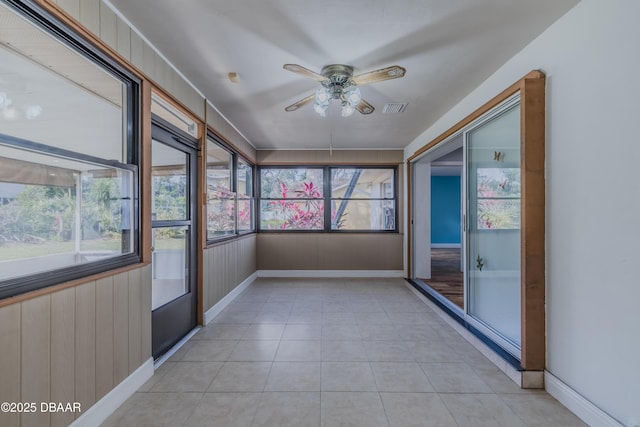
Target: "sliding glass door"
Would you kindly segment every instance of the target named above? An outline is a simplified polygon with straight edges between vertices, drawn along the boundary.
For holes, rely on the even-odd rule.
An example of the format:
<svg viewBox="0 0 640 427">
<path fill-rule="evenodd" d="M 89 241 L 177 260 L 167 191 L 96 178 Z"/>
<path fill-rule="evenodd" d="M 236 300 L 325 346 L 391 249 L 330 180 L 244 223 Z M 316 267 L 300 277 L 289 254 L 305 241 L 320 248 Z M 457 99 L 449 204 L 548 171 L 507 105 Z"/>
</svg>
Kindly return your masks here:
<svg viewBox="0 0 640 427">
<path fill-rule="evenodd" d="M 545 75 L 534 70 L 450 129 L 409 156 L 408 163 L 410 219 L 408 231 L 409 272 L 413 285 L 480 339 L 488 344 L 506 361 L 520 370 L 535 372 L 534 381 L 527 380 L 528 384 L 541 383 L 546 360 L 545 269 Z M 450 290 L 433 275 L 432 256 L 428 244 L 431 240 L 432 228 L 439 227 L 431 221 L 432 210 L 441 208 L 432 199 L 431 177 L 436 166 L 450 166 L 451 156 L 460 146 L 462 153 L 460 161 L 462 172 L 462 228 L 463 306 L 446 297 Z"/>
<path fill-rule="evenodd" d="M 491 118 L 465 133 L 467 214 L 466 235 L 467 248 L 466 267 L 468 316 L 477 321 L 479 327 L 502 343 L 505 348 L 518 357 L 521 343 L 521 190 L 520 139 L 520 103 L 511 103 Z"/>
</svg>

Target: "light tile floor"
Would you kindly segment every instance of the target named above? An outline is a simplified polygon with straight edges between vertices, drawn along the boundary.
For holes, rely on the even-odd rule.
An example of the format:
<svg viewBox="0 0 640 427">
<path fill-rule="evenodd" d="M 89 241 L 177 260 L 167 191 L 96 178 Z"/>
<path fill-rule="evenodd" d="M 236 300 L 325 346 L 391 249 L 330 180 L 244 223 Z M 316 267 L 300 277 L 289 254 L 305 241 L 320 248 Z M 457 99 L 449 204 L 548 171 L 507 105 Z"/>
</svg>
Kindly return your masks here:
<svg viewBox="0 0 640 427">
<path fill-rule="evenodd" d="M 152 378 L 105 421 L 104 426 L 178 426 L 247 427 L 270 426 L 312 427 L 489 426 L 585 426 L 580 420 L 545 392 L 522 390 L 412 293 L 401 279 L 258 279 L 210 324 L 202 329 L 154 373 Z"/>
</svg>

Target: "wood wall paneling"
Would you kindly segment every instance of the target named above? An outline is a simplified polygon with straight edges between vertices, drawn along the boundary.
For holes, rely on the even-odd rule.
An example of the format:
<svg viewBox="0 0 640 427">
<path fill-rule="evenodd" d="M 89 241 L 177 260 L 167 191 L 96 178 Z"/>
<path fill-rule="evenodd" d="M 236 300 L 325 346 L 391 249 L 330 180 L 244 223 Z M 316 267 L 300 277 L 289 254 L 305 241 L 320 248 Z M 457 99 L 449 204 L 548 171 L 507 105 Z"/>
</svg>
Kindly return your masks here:
<svg viewBox="0 0 640 427">
<path fill-rule="evenodd" d="M 192 113 L 196 115 L 200 120 L 204 120 L 205 114 L 204 109 L 205 102 L 203 97 L 190 85 L 183 80 L 185 83 L 185 100 L 184 104 L 190 109 Z"/>
<path fill-rule="evenodd" d="M 21 328 L 21 303 L 0 308 L 0 402 L 17 402 L 21 401 L 21 338 L 22 333 Z M 8 413 L 0 412 L 0 425 L 7 427 L 16 427 L 20 425 L 20 415 Z"/>
<path fill-rule="evenodd" d="M 209 281 L 208 286 L 210 291 L 209 294 L 209 304 L 207 308 L 211 308 L 217 300 L 218 292 L 218 282 L 217 278 L 220 273 L 218 269 L 218 260 L 216 247 L 209 249 L 208 251 L 210 262 L 210 266 Z"/>
<path fill-rule="evenodd" d="M 221 275 L 218 279 L 218 283 L 219 285 L 217 295 L 217 301 L 219 301 L 227 292 L 229 288 L 229 283 L 232 279 L 230 272 L 232 270 L 232 266 L 230 262 L 230 250 L 234 242 L 231 242 L 231 244 L 223 245 L 219 245 L 219 256 L 221 261 L 220 266 Z"/>
<path fill-rule="evenodd" d="M 80 9 L 80 23 L 95 35 L 99 35 L 100 27 L 100 0 L 83 0 L 79 3 Z"/>
<path fill-rule="evenodd" d="M 50 387 L 51 315 L 51 295 L 44 295 L 22 303 L 21 322 L 21 402 L 34 402 L 38 403 L 50 401 Z M 23 413 L 21 419 L 21 426 L 25 427 L 32 426 L 37 427 L 50 424 L 50 414 L 46 412 L 40 412 L 38 407 L 36 413 Z"/>
<path fill-rule="evenodd" d="M 141 279 L 141 357 L 142 355 L 141 363 L 143 363 L 152 356 L 152 322 L 151 318 L 152 308 L 152 269 L 151 265 L 146 265 L 141 271 L 142 276 Z"/>
<path fill-rule="evenodd" d="M 396 164 L 403 164 L 403 154 L 404 154 L 402 150 L 376 150 L 378 156 L 377 160 L 379 163 Z"/>
<path fill-rule="evenodd" d="M 238 262 L 235 254 L 237 246 L 237 241 L 233 241 L 231 245 L 225 245 L 225 250 L 224 250 L 226 262 L 225 263 L 225 274 L 223 292 L 219 297 L 220 298 L 224 297 L 232 288 L 233 284 L 237 284 L 237 277 L 236 273 L 237 269 L 236 267 Z"/>
<path fill-rule="evenodd" d="M 50 363 L 51 379 L 51 402 L 75 402 L 75 396 L 75 312 L 76 308 L 74 288 L 70 288 L 51 294 L 51 359 Z M 69 425 L 75 419 L 76 414 L 70 412 L 64 413 L 51 413 L 51 427 L 61 427 Z"/>
<path fill-rule="evenodd" d="M 130 48 L 131 52 L 130 53 L 131 63 L 139 69 L 144 71 L 144 46 L 145 44 L 141 37 L 135 32 L 131 30 L 130 41 Z"/>
<path fill-rule="evenodd" d="M 80 12 L 81 4 L 80 0 L 57 0 L 57 4 L 69 14 L 70 16 L 79 21 L 81 17 Z"/>
<path fill-rule="evenodd" d="M 113 349 L 114 359 L 114 383 L 118 384 L 129 375 L 129 277 L 127 273 L 123 273 L 114 276 L 114 303 L 113 307 L 114 313 L 114 327 L 113 331 L 114 337 L 114 345 Z"/>
<path fill-rule="evenodd" d="M 169 68 L 165 89 L 170 93 L 175 93 L 176 82 L 181 79 L 181 78 L 175 70 L 171 67 L 169 67 Z"/>
<path fill-rule="evenodd" d="M 313 233 L 263 233 L 258 236 L 258 270 L 315 270 L 320 268 L 317 262 L 317 241 L 318 235 Z"/>
<path fill-rule="evenodd" d="M 254 234 L 252 236 L 244 238 L 238 239 L 238 259 L 240 271 L 239 281 L 240 283 L 246 279 L 256 271 L 256 238 Z"/>
<path fill-rule="evenodd" d="M 225 245 L 221 245 L 216 248 L 215 259 L 216 266 L 214 271 L 216 272 L 215 277 L 215 292 L 214 299 L 215 297 L 215 302 L 219 301 L 221 297 L 224 293 L 226 288 L 227 273 L 226 254 Z"/>
<path fill-rule="evenodd" d="M 143 71 L 146 75 L 155 80 L 155 60 L 156 54 L 150 45 L 143 41 L 142 52 L 143 57 L 142 68 Z"/>
<path fill-rule="evenodd" d="M 110 47 L 115 50 L 117 50 L 117 18 L 114 12 L 102 1 L 100 4 L 100 39 Z"/>
<path fill-rule="evenodd" d="M 114 300 L 114 290 L 113 277 L 109 277 L 101 279 L 96 282 L 96 328 L 95 332 L 96 340 L 96 399 L 99 400 L 115 386 L 114 381 L 114 357 L 113 350 L 114 336 L 113 332 L 114 328 L 114 314 L 113 310 Z"/>
<path fill-rule="evenodd" d="M 403 161 L 403 150 L 334 150 L 332 154 L 328 149 L 326 150 L 257 150 L 257 160 L 258 164 L 271 165 L 302 165 L 309 164 L 328 165 L 343 164 L 350 165 L 401 164 Z"/>
<path fill-rule="evenodd" d="M 257 236 L 257 270 L 402 270 L 403 266 L 402 255 L 402 235 L 393 233 L 312 233 L 262 233 Z"/>
<path fill-rule="evenodd" d="M 129 360 L 129 374 L 139 367 L 143 361 L 141 341 L 142 337 L 141 322 L 142 315 L 141 310 L 142 302 L 141 279 L 141 274 L 140 269 L 129 271 Z"/>
<path fill-rule="evenodd" d="M 232 261 L 231 265 L 235 268 L 232 269 L 232 280 L 228 282 L 227 293 L 229 293 L 238 284 L 242 281 L 241 276 L 241 268 L 242 263 L 240 249 L 240 245 L 238 240 L 235 240 L 234 243 L 230 249 L 229 254 Z"/>
<path fill-rule="evenodd" d="M 169 76 L 169 71 L 170 67 L 166 61 L 160 56 L 156 54 L 155 63 L 155 80 L 157 84 L 164 88 L 167 86 L 167 81 L 170 77 Z"/>
<path fill-rule="evenodd" d="M 96 402 L 96 319 L 95 315 L 96 301 L 96 295 L 95 282 L 94 282 L 75 287 L 76 295 L 75 301 L 76 305 L 76 313 L 75 322 L 76 326 L 75 343 L 75 401 L 80 402 L 84 411 Z"/>
<path fill-rule="evenodd" d="M 204 250 L 203 259 L 204 276 L 203 281 L 203 308 L 205 312 L 212 307 L 247 278 L 256 271 L 256 235 L 250 235 L 209 247 Z"/>
<path fill-rule="evenodd" d="M 131 57 L 131 29 L 120 17 L 116 17 L 117 41 L 116 48 L 119 54 L 123 56 L 126 60 L 130 61 Z"/>
<path fill-rule="evenodd" d="M 208 285 L 210 281 L 210 258 L 208 255 L 209 250 L 205 248 L 201 251 L 203 251 L 203 261 L 202 265 L 203 275 L 203 287 L 201 297 L 202 295 L 202 302 L 203 310 L 206 312 L 210 306 L 209 307 L 209 302 L 210 294 Z"/>
</svg>

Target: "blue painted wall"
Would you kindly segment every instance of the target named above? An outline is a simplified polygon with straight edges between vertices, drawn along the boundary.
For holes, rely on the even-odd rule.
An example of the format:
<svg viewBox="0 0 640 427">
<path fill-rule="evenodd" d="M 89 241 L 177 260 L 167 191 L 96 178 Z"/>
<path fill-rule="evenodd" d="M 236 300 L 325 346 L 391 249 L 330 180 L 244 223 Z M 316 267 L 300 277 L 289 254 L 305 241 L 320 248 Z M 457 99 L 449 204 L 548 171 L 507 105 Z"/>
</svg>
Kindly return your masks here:
<svg viewBox="0 0 640 427">
<path fill-rule="evenodd" d="M 461 240 L 460 232 L 461 222 L 460 214 L 461 208 L 461 178 L 458 176 L 431 176 L 431 243 L 437 243 L 460 244 Z"/>
</svg>

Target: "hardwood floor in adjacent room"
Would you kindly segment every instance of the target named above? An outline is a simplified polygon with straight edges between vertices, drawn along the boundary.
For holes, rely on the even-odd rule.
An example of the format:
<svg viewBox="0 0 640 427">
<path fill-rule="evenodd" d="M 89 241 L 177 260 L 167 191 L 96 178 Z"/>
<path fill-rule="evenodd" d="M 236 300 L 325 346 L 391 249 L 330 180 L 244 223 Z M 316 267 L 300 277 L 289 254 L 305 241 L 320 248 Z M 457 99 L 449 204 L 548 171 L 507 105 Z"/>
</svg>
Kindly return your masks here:
<svg viewBox="0 0 640 427">
<path fill-rule="evenodd" d="M 421 279 L 440 294 L 461 308 L 464 308 L 463 272 L 460 271 L 461 261 L 461 250 L 458 248 L 433 248 L 431 252 L 431 266 L 432 270 L 431 279 Z"/>
</svg>

